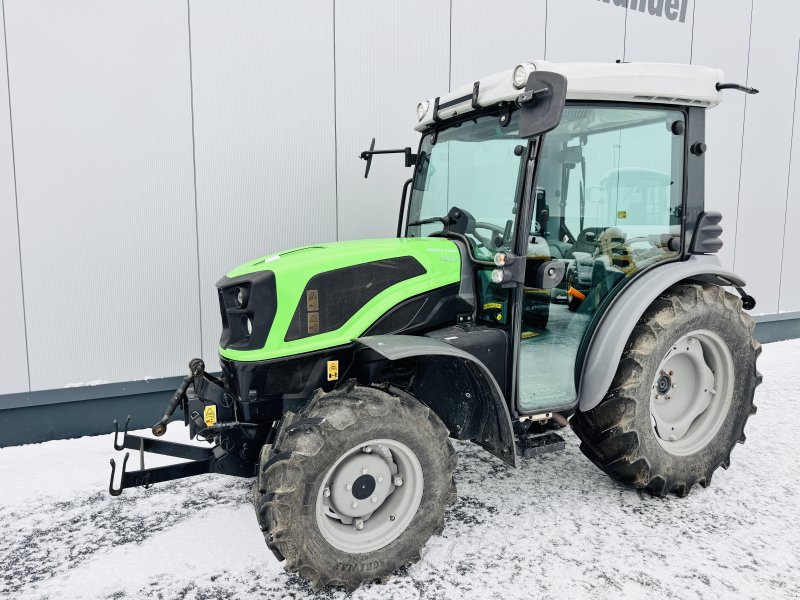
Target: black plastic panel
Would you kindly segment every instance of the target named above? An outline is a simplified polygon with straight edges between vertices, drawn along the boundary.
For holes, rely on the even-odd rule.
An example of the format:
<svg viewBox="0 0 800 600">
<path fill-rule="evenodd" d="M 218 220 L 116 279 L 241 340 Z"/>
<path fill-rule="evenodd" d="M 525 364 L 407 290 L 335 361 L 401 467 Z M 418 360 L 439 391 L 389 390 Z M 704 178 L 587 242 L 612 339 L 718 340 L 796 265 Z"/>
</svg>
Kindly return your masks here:
<svg viewBox="0 0 800 600">
<path fill-rule="evenodd" d="M 366 331 L 364 335 L 378 335 L 402 332 L 406 333 L 419 332 L 456 323 L 458 315 L 473 313 L 473 307 L 467 300 L 460 295 L 460 284 L 453 284 L 407 300 L 395 306 Z"/>
<path fill-rule="evenodd" d="M 291 341 L 336 330 L 342 326 L 368 302 L 386 289 L 403 281 L 425 274 L 426 270 L 414 257 L 407 256 L 360 264 L 315 275 L 309 281 L 302 295 L 286 334 L 285 341 Z"/>
<path fill-rule="evenodd" d="M 230 279 L 224 276 L 217 283 L 223 328 L 220 339 L 220 347 L 240 350 L 253 350 L 263 348 L 274 320 L 277 308 L 277 297 L 274 273 L 270 271 L 262 271 Z M 243 290 L 243 304 L 239 306 L 237 296 L 240 289 Z"/>
</svg>

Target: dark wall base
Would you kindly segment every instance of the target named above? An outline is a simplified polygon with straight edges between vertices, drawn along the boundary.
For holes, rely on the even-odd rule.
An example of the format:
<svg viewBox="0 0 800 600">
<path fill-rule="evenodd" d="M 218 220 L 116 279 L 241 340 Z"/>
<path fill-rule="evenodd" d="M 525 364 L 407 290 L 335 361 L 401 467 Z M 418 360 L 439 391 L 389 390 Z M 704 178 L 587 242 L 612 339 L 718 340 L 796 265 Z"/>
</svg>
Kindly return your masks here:
<svg viewBox="0 0 800 600">
<path fill-rule="evenodd" d="M 113 420 L 118 420 L 122 429 L 127 415 L 131 416 L 130 429 L 149 428 L 160 419 L 182 377 L 172 377 L 156 380 L 110 384 L 0 396 L 0 447 L 101 434 L 113 432 Z"/>
<path fill-rule="evenodd" d="M 761 343 L 766 343 L 786 340 L 791 339 L 800 338 L 800 317 L 794 319 L 772 320 L 768 321 L 766 320 L 757 322 L 754 333 L 754 337 Z"/>
</svg>

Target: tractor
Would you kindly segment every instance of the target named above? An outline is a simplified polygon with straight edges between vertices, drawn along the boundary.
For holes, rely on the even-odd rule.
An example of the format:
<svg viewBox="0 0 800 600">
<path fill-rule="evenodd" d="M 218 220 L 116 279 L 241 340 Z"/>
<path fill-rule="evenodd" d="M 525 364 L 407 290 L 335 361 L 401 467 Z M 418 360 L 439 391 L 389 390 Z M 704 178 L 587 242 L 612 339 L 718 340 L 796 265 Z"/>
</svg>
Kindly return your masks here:
<svg viewBox="0 0 800 600">
<path fill-rule="evenodd" d="M 472 441 L 512 468 L 520 459 L 565 448 L 559 430 L 570 425 L 588 459 L 618 482 L 659 496 L 686 496 L 695 485 L 708 486 L 717 467 L 728 468 L 733 447 L 745 441 L 744 429 L 761 376 L 755 368 L 761 345 L 753 338 L 754 321 L 745 311 L 756 306 L 741 277 L 720 266 L 721 214 L 704 207 L 705 112 L 721 101 L 723 89 L 757 93 L 753 88 L 725 82 L 721 71 L 699 66 L 635 63 L 598 64 L 531 61 L 417 105 L 419 148 L 363 151 L 367 176 L 374 156 L 401 153 L 411 173 L 402 190 L 396 238 L 325 243 L 269 254 L 233 269 L 217 283 L 222 329 L 219 347 L 220 373 L 209 373 L 197 358 L 148 437 L 115 432 L 114 448 L 139 450 L 142 469 L 126 471 L 126 452 L 116 488 L 114 459 L 109 492 L 211 472 L 253 478 L 252 503 L 267 545 L 277 559 L 317 587 L 337 586 L 352 590 L 367 581 L 385 581 L 401 566 L 418 561 L 429 538 L 443 530 L 446 507 L 456 500 L 456 456 L 451 439 Z M 159 440 L 179 406 L 191 437 L 209 446 Z M 147 451 L 182 458 L 184 462 L 156 468 L 143 468 Z"/>
</svg>

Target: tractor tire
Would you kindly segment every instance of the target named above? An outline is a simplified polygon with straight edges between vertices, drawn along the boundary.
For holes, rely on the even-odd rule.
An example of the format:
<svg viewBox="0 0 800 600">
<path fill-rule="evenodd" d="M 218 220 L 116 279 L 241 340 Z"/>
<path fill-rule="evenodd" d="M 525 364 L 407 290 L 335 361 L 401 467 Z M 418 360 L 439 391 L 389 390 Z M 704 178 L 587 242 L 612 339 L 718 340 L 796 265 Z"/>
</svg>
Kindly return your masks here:
<svg viewBox="0 0 800 600">
<path fill-rule="evenodd" d="M 443 530 L 445 507 L 457 499 L 453 476 L 457 459 L 446 428 L 437 415 L 410 395 L 393 387 L 362 387 L 352 381 L 329 393 L 319 391 L 300 414 L 286 413 L 272 446 L 264 445 L 253 495 L 256 515 L 269 547 L 287 571 L 300 574 L 318 589 L 331 585 L 352 591 L 365 581 L 387 580 L 399 567 L 419 561 L 427 539 Z"/>
<path fill-rule="evenodd" d="M 597 408 L 574 414 L 570 424 L 581 441 L 581 450 L 596 466 L 618 481 L 645 490 L 657 498 L 672 493 L 682 497 L 687 495 L 696 482 L 707 488 L 717 467 L 729 468 L 732 447 L 745 441 L 744 428 L 748 417 L 757 411 L 753 403 L 754 391 L 763 378 L 755 366 L 762 347 L 752 336 L 755 321 L 742 310 L 741 300 L 718 286 L 688 283 L 673 286 L 657 299 L 639 320 L 629 339 L 610 388 Z"/>
</svg>

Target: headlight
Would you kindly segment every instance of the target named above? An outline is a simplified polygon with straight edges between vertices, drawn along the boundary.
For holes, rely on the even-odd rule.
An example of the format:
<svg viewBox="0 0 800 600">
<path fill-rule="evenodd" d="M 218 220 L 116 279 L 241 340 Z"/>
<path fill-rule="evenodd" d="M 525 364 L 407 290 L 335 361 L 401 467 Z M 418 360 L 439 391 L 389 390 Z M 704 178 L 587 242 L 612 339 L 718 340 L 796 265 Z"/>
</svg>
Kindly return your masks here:
<svg viewBox="0 0 800 600">
<path fill-rule="evenodd" d="M 242 316 L 242 327 L 248 336 L 252 335 L 253 326 L 252 319 L 247 316 Z"/>
<path fill-rule="evenodd" d="M 494 264 L 499 267 L 502 267 L 506 265 L 508 261 L 508 257 L 506 253 L 502 252 L 498 252 L 494 257 Z"/>
<path fill-rule="evenodd" d="M 422 101 L 417 106 L 417 110 L 418 120 L 421 121 L 425 116 L 427 112 L 429 105 L 428 101 Z"/>
<path fill-rule="evenodd" d="M 505 276 L 504 270 L 502 268 L 498 268 L 493 270 L 491 274 L 491 278 L 492 282 L 496 284 L 500 284 L 504 282 Z"/>
<path fill-rule="evenodd" d="M 526 86 L 529 75 L 529 72 L 533 70 L 532 65 L 528 64 L 520 64 L 515 67 L 513 74 L 513 83 L 515 87 L 520 89 Z"/>
<path fill-rule="evenodd" d="M 240 308 L 244 307 L 247 303 L 248 298 L 249 294 L 249 290 L 244 287 L 240 287 L 236 289 L 235 295 L 236 305 L 239 309 Z"/>
</svg>

